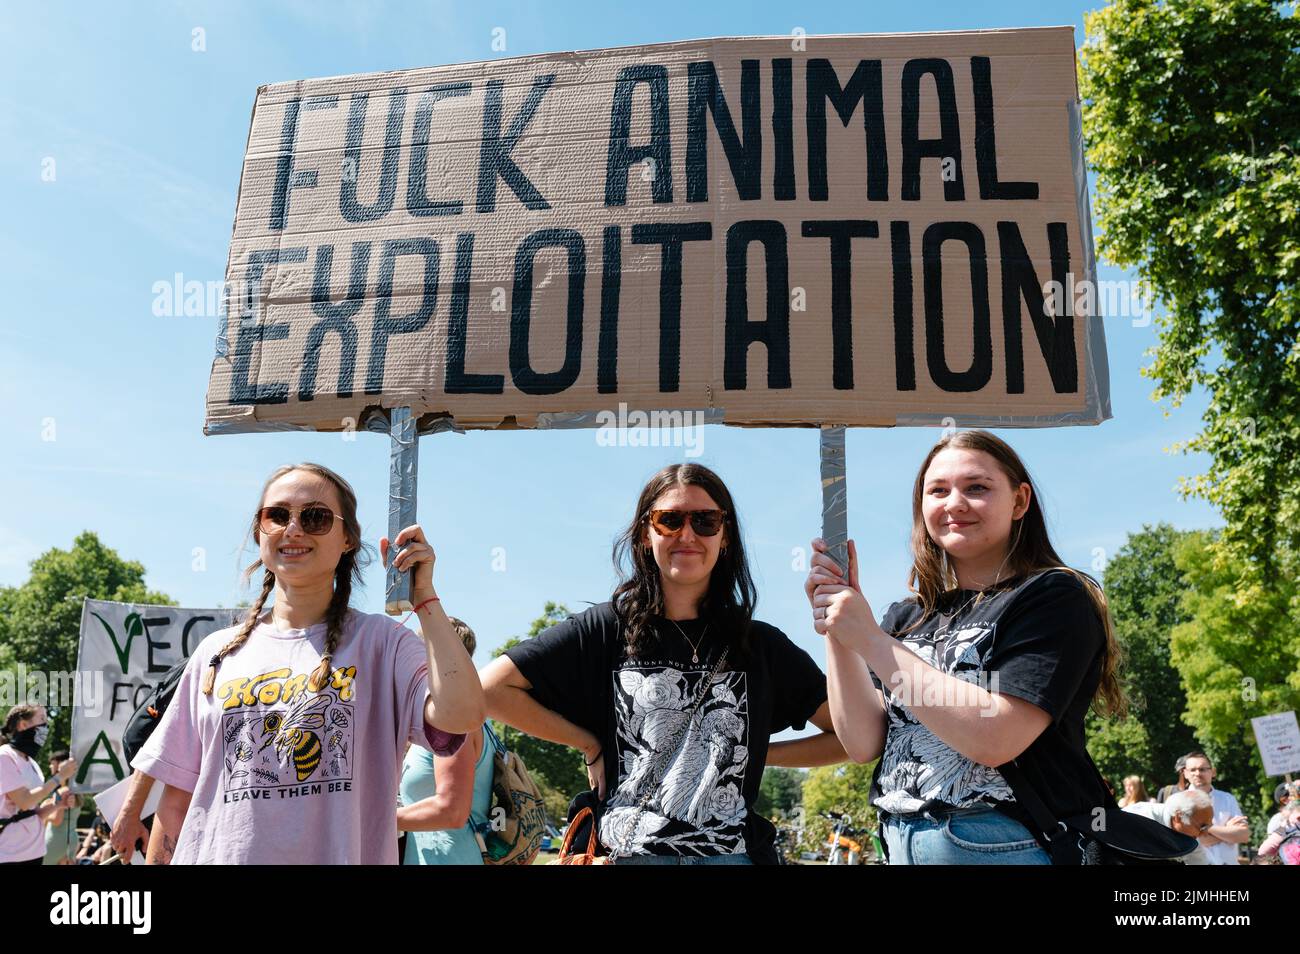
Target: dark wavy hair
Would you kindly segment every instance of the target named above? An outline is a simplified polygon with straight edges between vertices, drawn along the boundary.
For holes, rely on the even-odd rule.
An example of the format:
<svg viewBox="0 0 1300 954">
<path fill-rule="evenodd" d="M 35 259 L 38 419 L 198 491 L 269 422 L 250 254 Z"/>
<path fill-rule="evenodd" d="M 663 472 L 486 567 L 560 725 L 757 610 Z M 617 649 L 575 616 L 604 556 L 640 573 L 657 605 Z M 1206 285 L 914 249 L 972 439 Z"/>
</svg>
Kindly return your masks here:
<svg viewBox="0 0 1300 954">
<path fill-rule="evenodd" d="M 668 465 L 652 477 L 641 491 L 633 520 L 616 541 L 613 555 L 620 582 L 611 599 L 624 632 L 624 640 L 629 657 L 642 656 L 658 647 L 658 638 L 650 617 L 664 615 L 662 581 L 652 553 L 641 543 L 656 499 L 675 487 L 696 486 L 704 490 L 726 513 L 724 527 L 726 544 L 713 568 L 705 595 L 698 607 L 699 616 L 713 627 L 712 634 L 725 635 L 734 661 L 748 657 L 751 624 L 757 598 L 744 547 L 739 520 L 733 498 L 720 477 L 710 469 L 695 463 Z"/>
</svg>

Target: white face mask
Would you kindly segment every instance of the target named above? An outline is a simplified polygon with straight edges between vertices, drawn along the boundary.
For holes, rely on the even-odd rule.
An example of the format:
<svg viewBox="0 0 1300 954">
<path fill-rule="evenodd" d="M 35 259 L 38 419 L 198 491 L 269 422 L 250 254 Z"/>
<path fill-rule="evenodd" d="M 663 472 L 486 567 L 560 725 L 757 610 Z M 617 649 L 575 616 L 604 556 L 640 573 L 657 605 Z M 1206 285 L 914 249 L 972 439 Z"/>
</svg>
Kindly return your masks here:
<svg viewBox="0 0 1300 954">
<path fill-rule="evenodd" d="M 49 728 L 47 724 L 43 724 L 35 729 L 33 736 L 35 741 L 38 746 L 43 746 L 48 738 Z"/>
</svg>

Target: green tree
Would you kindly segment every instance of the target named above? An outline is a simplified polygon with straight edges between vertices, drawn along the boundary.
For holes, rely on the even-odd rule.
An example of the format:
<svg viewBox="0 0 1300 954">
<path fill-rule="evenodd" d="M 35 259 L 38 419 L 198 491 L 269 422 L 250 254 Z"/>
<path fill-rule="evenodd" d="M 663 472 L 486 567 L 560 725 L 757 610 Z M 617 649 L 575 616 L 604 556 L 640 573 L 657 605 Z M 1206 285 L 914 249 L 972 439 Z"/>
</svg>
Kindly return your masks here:
<svg viewBox="0 0 1300 954">
<path fill-rule="evenodd" d="M 519 755 L 542 790 L 544 803 L 553 821 L 561 822 L 566 818 L 568 803 L 574 795 L 589 788 L 584 759 L 580 752 L 568 746 L 529 736 L 510 726 L 496 722 L 494 728 L 507 748 Z M 544 607 L 543 614 L 532 621 L 525 636 L 511 638 L 492 655 L 498 656 L 529 638 L 533 638 L 550 627 L 568 618 L 572 614 L 564 605 L 549 600 Z"/>
<path fill-rule="evenodd" d="M 832 829 L 832 823 L 820 816 L 822 812 L 833 812 L 852 815 L 852 828 L 865 832 L 855 838 L 866 847 L 871 843 L 870 833 L 875 831 L 877 823 L 876 809 L 869 802 L 870 785 L 876 762 L 864 764 L 850 762 L 835 765 L 816 767 L 809 770 L 802 788 L 804 829 L 800 845 L 801 850 L 824 852 Z"/>
<path fill-rule="evenodd" d="M 1223 544 L 1248 560 L 1237 564 L 1241 572 L 1263 579 L 1297 576 L 1300 550 L 1300 144 L 1300 10 L 1267 0 L 1116 0 L 1086 18 L 1088 38 L 1081 55 L 1081 87 L 1089 160 L 1096 176 L 1100 252 L 1117 265 L 1134 269 L 1160 300 L 1159 341 L 1145 374 L 1156 382 L 1155 398 L 1177 405 L 1197 387 L 1209 396 L 1202 431 L 1180 448 L 1209 454 L 1208 472 L 1183 482 L 1183 492 L 1212 501 L 1226 520 Z"/>
<path fill-rule="evenodd" d="M 1090 711 L 1087 722 L 1089 752 L 1118 794 L 1122 794 L 1122 777 L 1131 774 L 1141 775 L 1150 792 L 1171 781 L 1174 761 L 1197 745 L 1191 727 L 1183 721 L 1187 697 L 1170 657 L 1170 638 L 1174 627 L 1190 619 L 1180 603 L 1187 586 L 1175 562 L 1175 549 L 1188 535 L 1164 523 L 1130 535 L 1122 548 L 1106 566 L 1104 582 L 1117 637 L 1125 658 L 1120 674 L 1132 706 L 1128 719 L 1101 718 Z"/>
<path fill-rule="evenodd" d="M 86 531 L 76 537 L 70 550 L 51 549 L 32 562 L 28 581 L 17 587 L 0 588 L 0 665 L 12 674 L 20 662 L 30 671 L 69 672 L 75 671 L 83 602 L 86 598 L 163 605 L 175 605 L 168 595 L 147 589 L 144 579 L 145 570 L 141 563 L 122 559 L 116 551 L 104 545 L 95 533 Z M 70 746 L 71 707 L 65 706 L 50 720 L 51 730 L 47 751 Z"/>
<path fill-rule="evenodd" d="M 1187 693 L 1186 721 L 1192 725 L 1217 770 L 1216 786 L 1234 792 L 1251 822 L 1257 840 L 1272 810 L 1272 790 L 1278 779 L 1265 776 L 1250 722 L 1250 718 L 1300 708 L 1300 631 L 1278 623 L 1287 619 L 1288 609 L 1300 603 L 1300 583 L 1295 578 L 1243 583 L 1243 568 L 1224 552 L 1211 533 L 1189 534 L 1176 548 L 1176 564 L 1189 584 L 1181 605 L 1189 620 L 1173 628 L 1170 653 Z"/>
<path fill-rule="evenodd" d="M 759 792 L 754 809 L 761 815 L 789 818 L 802 801 L 802 791 L 806 773 L 799 769 L 776 766 L 767 766 L 761 779 Z"/>
</svg>

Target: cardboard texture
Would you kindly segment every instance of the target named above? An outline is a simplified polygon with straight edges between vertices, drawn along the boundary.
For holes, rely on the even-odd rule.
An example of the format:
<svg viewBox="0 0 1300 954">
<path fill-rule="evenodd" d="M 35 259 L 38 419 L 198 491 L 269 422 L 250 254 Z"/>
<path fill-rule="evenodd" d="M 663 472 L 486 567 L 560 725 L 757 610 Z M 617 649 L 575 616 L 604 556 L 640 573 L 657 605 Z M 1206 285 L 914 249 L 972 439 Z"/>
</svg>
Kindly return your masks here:
<svg viewBox="0 0 1300 954">
<path fill-rule="evenodd" d="M 712 39 L 273 84 L 257 90 L 228 263 L 229 302 L 209 381 L 206 432 L 373 429 L 389 407 L 410 406 L 422 431 L 463 428 L 593 426 L 620 407 L 698 409 L 733 425 L 953 423 L 997 426 L 1094 424 L 1111 416 L 1102 323 L 1072 291 L 1094 278 L 1071 27 L 904 35 Z M 1043 294 L 1054 279 L 1065 295 Z"/>
</svg>

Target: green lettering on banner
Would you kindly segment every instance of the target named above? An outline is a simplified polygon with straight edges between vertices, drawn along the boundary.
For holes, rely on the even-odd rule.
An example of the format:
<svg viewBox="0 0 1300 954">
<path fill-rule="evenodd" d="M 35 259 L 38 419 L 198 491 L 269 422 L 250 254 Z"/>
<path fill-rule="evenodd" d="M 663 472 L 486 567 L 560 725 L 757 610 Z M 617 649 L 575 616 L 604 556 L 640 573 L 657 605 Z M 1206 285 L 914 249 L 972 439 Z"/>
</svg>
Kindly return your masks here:
<svg viewBox="0 0 1300 954">
<path fill-rule="evenodd" d="M 92 765 L 97 764 L 104 764 L 110 767 L 119 782 L 125 777 L 125 773 L 114 751 L 112 744 L 105 731 L 100 731 L 93 742 L 84 759 L 79 766 L 76 779 L 78 784 L 84 784 L 87 775 Z M 95 756 L 102 743 L 106 756 Z"/>
<path fill-rule="evenodd" d="M 132 612 L 124 620 L 127 634 L 125 647 L 120 644 L 112 627 L 104 618 L 92 610 L 90 614 L 100 621 L 112 642 L 123 675 L 129 674 L 129 655 L 131 644 L 135 636 L 142 634 L 144 629 L 140 614 Z"/>
</svg>

